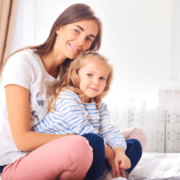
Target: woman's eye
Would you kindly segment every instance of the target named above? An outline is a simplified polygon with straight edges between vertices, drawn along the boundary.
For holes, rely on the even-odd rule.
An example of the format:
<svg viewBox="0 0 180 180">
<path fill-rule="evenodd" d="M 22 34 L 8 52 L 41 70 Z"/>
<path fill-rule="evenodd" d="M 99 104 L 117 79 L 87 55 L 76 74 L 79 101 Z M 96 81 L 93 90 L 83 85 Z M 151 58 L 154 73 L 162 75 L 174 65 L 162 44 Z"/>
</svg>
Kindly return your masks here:
<svg viewBox="0 0 180 180">
<path fill-rule="evenodd" d="M 79 30 L 75 29 L 74 28 L 74 32 L 79 33 Z"/>
<path fill-rule="evenodd" d="M 85 38 L 89 41 L 91 41 L 93 40 L 89 37 Z"/>
<path fill-rule="evenodd" d="M 87 76 L 92 77 L 92 74 L 87 74 Z"/>
</svg>

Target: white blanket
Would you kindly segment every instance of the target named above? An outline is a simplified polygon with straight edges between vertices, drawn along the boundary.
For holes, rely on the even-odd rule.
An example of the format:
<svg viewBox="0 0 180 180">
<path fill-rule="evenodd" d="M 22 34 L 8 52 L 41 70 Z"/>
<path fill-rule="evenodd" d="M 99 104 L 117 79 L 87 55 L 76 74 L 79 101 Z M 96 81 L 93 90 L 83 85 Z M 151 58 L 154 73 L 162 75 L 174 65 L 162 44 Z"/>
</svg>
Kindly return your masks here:
<svg viewBox="0 0 180 180">
<path fill-rule="evenodd" d="M 129 180 L 180 180 L 180 153 L 158 153 L 144 152 L 141 159 L 138 164 L 135 168 L 131 173 L 128 179 Z"/>
<path fill-rule="evenodd" d="M 129 180 L 180 180 L 180 153 L 158 153 L 144 152 L 138 164 L 135 168 L 131 173 L 128 179 Z"/>
</svg>

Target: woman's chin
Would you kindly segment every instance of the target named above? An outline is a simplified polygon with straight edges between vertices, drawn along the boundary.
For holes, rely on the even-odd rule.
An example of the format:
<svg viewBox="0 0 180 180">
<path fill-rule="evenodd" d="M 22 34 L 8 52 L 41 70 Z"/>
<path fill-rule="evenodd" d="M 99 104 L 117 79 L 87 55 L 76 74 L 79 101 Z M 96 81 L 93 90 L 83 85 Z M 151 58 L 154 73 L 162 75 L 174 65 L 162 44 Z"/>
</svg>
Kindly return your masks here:
<svg viewBox="0 0 180 180">
<path fill-rule="evenodd" d="M 68 58 L 71 59 L 75 59 L 78 55 L 79 53 L 74 54 L 76 53 L 69 55 Z"/>
</svg>

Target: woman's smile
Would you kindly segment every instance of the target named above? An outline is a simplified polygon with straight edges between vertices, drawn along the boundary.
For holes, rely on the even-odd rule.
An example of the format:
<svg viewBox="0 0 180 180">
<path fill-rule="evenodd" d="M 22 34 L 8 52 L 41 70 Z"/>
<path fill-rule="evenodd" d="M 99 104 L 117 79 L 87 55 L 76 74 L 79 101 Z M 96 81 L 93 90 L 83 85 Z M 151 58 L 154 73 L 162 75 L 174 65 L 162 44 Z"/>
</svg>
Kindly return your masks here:
<svg viewBox="0 0 180 180">
<path fill-rule="evenodd" d="M 80 54 L 81 50 L 77 48 L 77 47 L 70 43 L 69 44 L 69 45 L 72 49 L 74 52 L 79 52 Z"/>
</svg>

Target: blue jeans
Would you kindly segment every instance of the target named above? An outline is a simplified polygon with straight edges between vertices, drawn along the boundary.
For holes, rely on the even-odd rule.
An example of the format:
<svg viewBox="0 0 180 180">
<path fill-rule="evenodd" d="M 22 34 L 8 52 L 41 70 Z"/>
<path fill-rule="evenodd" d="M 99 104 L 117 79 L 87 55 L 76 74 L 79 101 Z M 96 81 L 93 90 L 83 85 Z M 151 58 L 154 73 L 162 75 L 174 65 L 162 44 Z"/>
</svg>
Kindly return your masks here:
<svg viewBox="0 0 180 180">
<path fill-rule="evenodd" d="M 5 166 L 0 166 L 0 174 L 1 174 Z"/>
<path fill-rule="evenodd" d="M 100 135 L 92 133 L 88 133 L 88 134 L 83 135 L 89 142 L 90 145 L 93 149 L 93 162 L 89 170 L 86 175 L 85 179 L 83 180 L 92 180 L 103 179 L 105 176 L 111 169 L 110 165 L 108 163 L 107 159 L 105 159 L 105 150 L 104 141 Z M 127 169 L 126 172 L 127 177 L 134 168 L 136 166 L 142 155 L 142 149 L 141 145 L 139 141 L 135 139 L 128 139 L 127 141 L 126 139 L 127 147 L 125 153 L 130 160 L 131 162 L 131 168 Z"/>
</svg>

